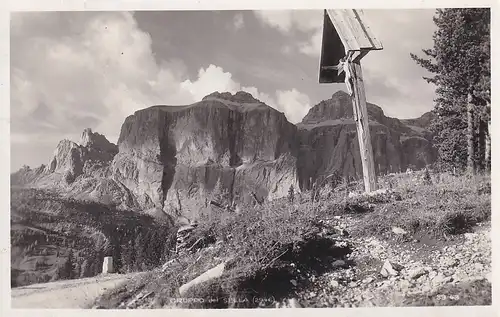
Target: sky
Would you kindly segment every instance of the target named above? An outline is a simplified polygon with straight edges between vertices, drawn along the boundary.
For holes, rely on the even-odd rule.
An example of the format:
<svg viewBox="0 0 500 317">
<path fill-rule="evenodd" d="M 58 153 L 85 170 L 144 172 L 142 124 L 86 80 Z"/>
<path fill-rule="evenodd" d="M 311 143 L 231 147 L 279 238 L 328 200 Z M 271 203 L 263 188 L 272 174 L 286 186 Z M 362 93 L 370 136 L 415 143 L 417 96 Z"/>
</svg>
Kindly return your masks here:
<svg viewBox="0 0 500 317">
<path fill-rule="evenodd" d="M 18 12 L 11 14 L 11 172 L 26 164 L 33 167 L 48 163 L 59 141 L 66 138 L 78 142 L 84 127 L 105 135 L 112 142 L 116 143 L 124 119 L 138 110 L 154 105 L 185 105 L 198 101 L 214 91 L 235 93 L 240 90 L 250 92 L 253 96 L 285 114 L 290 122 L 299 123 L 310 108 L 339 90 L 346 90 L 345 84 L 318 84 L 319 57 L 322 37 L 323 10 L 301 11 L 283 11 L 163 11 L 109 12 Z M 410 54 L 432 46 L 432 37 L 435 27 L 432 21 L 434 10 L 430 9 L 408 10 L 364 10 L 371 27 L 384 46 L 384 50 L 370 52 L 362 61 L 367 102 L 378 104 L 388 116 L 400 118 L 413 118 L 433 109 L 434 88 L 421 77 L 429 75 L 410 58 Z"/>
</svg>

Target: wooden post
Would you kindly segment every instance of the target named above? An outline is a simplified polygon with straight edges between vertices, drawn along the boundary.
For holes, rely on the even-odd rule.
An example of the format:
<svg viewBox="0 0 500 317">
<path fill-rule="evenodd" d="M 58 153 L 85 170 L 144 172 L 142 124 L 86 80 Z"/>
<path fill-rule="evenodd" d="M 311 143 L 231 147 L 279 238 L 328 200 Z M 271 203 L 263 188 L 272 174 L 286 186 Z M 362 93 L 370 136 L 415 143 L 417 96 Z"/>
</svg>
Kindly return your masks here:
<svg viewBox="0 0 500 317">
<path fill-rule="evenodd" d="M 370 134 L 368 115 L 361 65 L 359 60 L 354 60 L 352 63 L 352 74 L 353 94 L 352 98 L 354 119 L 356 123 L 363 173 L 364 184 L 366 193 L 377 189 L 377 183 L 375 171 L 373 153 Z"/>
<path fill-rule="evenodd" d="M 376 190 L 377 184 L 373 154 L 368 119 L 368 114 L 360 61 L 370 51 L 383 49 L 382 43 L 374 35 L 365 18 L 362 10 L 350 9 L 340 9 L 336 10 L 324 10 L 324 17 L 319 79 L 319 83 L 346 83 L 349 92 L 352 96 L 354 118 L 356 122 L 365 189 L 366 193 Z M 356 58 L 352 59 L 355 54 Z"/>
</svg>

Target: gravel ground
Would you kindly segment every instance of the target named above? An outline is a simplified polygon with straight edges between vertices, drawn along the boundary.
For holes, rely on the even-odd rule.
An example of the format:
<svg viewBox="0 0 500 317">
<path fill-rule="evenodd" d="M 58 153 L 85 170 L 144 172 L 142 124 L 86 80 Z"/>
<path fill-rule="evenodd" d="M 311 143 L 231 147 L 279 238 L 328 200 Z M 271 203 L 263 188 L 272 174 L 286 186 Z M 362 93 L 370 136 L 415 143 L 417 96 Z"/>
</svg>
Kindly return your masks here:
<svg viewBox="0 0 500 317">
<path fill-rule="evenodd" d="M 475 281 L 486 280 L 491 284 L 491 252 L 490 223 L 479 225 L 473 233 L 466 233 L 456 238 L 451 242 L 433 245 L 423 244 L 416 241 L 396 242 L 389 240 L 381 240 L 373 237 L 361 238 L 347 238 L 354 250 L 345 260 L 345 264 L 356 263 L 345 269 L 341 268 L 317 277 L 311 276 L 309 287 L 298 292 L 296 298 L 277 306 L 325 307 L 362 307 L 385 306 L 404 306 L 412 304 L 411 298 L 432 295 L 437 304 L 449 305 L 454 302 L 464 305 L 458 295 L 440 294 L 443 287 L 451 288 Z M 389 264 L 389 270 L 394 275 L 382 276 L 381 268 L 388 265 L 387 260 Z M 479 302 L 491 302 L 491 298 L 481 298 Z M 345 218 L 346 223 L 353 221 Z M 339 267 L 344 263 L 339 262 Z M 345 226 L 350 227 L 352 223 Z"/>
</svg>

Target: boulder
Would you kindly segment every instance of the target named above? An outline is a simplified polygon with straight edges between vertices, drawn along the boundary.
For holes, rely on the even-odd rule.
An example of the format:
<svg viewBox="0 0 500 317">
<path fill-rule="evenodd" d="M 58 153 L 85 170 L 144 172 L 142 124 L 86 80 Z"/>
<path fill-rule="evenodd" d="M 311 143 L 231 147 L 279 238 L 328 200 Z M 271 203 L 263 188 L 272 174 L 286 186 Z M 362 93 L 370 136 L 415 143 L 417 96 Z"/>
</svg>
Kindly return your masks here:
<svg viewBox="0 0 500 317">
<path fill-rule="evenodd" d="M 334 279 L 333 278 L 330 282 L 330 286 L 334 288 L 336 288 L 340 285 L 338 281 Z"/>
<path fill-rule="evenodd" d="M 193 287 L 202 283 L 212 280 L 221 276 L 224 272 L 225 266 L 227 262 L 224 262 L 209 270 L 205 272 L 189 282 L 184 284 L 179 288 L 179 292 L 181 296 L 184 296 L 187 291 Z"/>
<path fill-rule="evenodd" d="M 341 259 L 337 260 L 336 260 L 331 264 L 333 269 L 338 268 L 342 268 L 347 266 L 346 262 L 343 260 L 339 260 Z"/>
</svg>

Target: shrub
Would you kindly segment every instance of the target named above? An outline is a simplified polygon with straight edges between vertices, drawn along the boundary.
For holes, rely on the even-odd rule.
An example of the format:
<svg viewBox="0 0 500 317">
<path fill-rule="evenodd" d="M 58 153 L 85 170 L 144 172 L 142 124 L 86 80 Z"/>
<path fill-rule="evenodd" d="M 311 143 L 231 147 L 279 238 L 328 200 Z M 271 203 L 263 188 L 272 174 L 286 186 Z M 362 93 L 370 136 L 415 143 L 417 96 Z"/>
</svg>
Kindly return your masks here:
<svg viewBox="0 0 500 317">
<path fill-rule="evenodd" d="M 425 168 L 424 171 L 423 180 L 424 184 L 429 185 L 433 184 L 432 183 L 432 181 L 430 173 L 428 168 Z"/>
<path fill-rule="evenodd" d="M 288 191 L 288 201 L 289 203 L 293 203 L 294 201 L 294 189 L 293 185 L 294 184 L 290 185 L 290 187 Z"/>
</svg>

